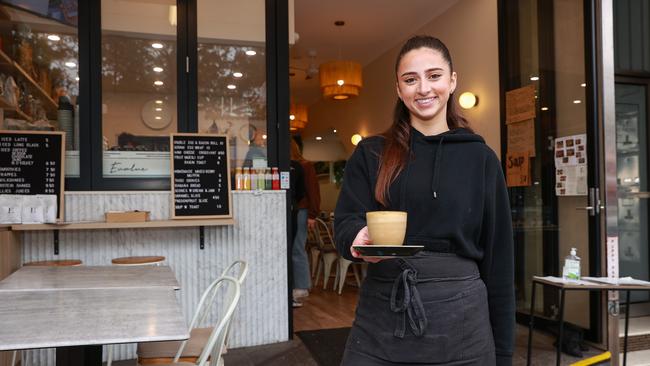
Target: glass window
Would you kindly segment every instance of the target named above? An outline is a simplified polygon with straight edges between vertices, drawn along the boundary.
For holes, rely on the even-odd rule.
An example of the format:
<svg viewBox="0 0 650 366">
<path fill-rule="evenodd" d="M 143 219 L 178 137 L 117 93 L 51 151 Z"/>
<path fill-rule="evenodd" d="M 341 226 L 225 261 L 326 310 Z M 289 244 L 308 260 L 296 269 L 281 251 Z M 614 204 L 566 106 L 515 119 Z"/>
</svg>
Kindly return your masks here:
<svg viewBox="0 0 650 366">
<path fill-rule="evenodd" d="M 198 28 L 198 132 L 224 134 L 229 137 L 231 168 L 245 166 L 261 168 L 267 167 L 266 91 L 265 22 L 265 2 L 261 0 L 234 1 L 230 0 L 199 0 L 197 4 Z"/>
<path fill-rule="evenodd" d="M 166 1 L 150 2 L 123 0 L 103 0 L 101 5 L 102 27 L 102 121 L 103 147 L 103 177 L 108 178 L 153 178 L 168 177 L 170 169 L 169 148 L 169 133 L 177 132 L 177 80 L 176 9 L 175 2 Z"/>
<path fill-rule="evenodd" d="M 79 125 L 77 97 L 79 93 L 78 60 L 77 1 L 36 2 L 14 0 L 0 4 L 0 107 L 1 129 L 19 130 L 37 130 L 62 131 L 66 132 L 66 172 L 66 177 L 79 177 Z"/>
</svg>

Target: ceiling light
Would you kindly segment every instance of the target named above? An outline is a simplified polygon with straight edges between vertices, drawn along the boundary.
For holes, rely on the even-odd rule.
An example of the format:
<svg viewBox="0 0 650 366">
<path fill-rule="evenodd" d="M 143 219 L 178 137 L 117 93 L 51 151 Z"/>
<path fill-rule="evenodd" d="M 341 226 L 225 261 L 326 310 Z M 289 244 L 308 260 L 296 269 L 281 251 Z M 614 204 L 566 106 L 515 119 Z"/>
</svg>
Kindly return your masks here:
<svg viewBox="0 0 650 366">
<path fill-rule="evenodd" d="M 153 71 L 159 73 L 164 71 L 163 68 L 156 66 L 157 67 L 153 67 Z"/>
<path fill-rule="evenodd" d="M 59 41 L 61 39 L 60 36 L 53 34 L 51 34 L 47 36 L 48 39 L 52 41 Z"/>
<path fill-rule="evenodd" d="M 155 103 L 158 104 L 163 104 L 163 101 L 161 100 L 156 100 Z"/>
<path fill-rule="evenodd" d="M 152 43 L 153 44 L 151 46 L 155 49 L 162 49 L 163 47 L 164 46 L 160 43 Z"/>
<path fill-rule="evenodd" d="M 157 120 L 161 120 L 163 118 L 160 116 L 155 116 L 156 121 Z"/>
<path fill-rule="evenodd" d="M 75 80 L 78 81 L 80 80 L 79 77 L 76 77 Z"/>
<path fill-rule="evenodd" d="M 337 133 L 337 130 L 335 129 L 333 129 L 333 133 Z"/>
<path fill-rule="evenodd" d="M 362 139 L 362 136 L 359 134 L 354 134 L 351 138 L 351 140 L 352 144 L 356 146 Z"/>
<path fill-rule="evenodd" d="M 547 111 L 550 109 L 547 107 L 542 107 L 541 110 L 543 111 Z"/>
<path fill-rule="evenodd" d="M 583 83 L 579 85 L 582 87 L 586 87 L 586 83 Z"/>
<path fill-rule="evenodd" d="M 155 80 L 154 85 L 158 86 L 162 86 L 164 83 L 161 81 L 156 81 Z"/>
<path fill-rule="evenodd" d="M 295 120 L 295 115 L 291 114 L 290 114 L 289 118 L 291 121 Z"/>
<path fill-rule="evenodd" d="M 531 76 L 530 79 L 532 81 L 537 81 L 539 80 L 539 76 Z"/>
<path fill-rule="evenodd" d="M 322 139 L 322 137 L 320 136 L 316 136 L 316 138 L 314 138 L 318 141 L 321 141 Z"/>
<path fill-rule="evenodd" d="M 579 104 L 583 102 L 580 100 L 574 100 L 573 103 L 575 104 Z"/>
<path fill-rule="evenodd" d="M 159 112 L 162 111 L 162 108 L 158 107 L 154 109 L 156 110 L 155 111 Z"/>
<path fill-rule="evenodd" d="M 256 55 L 256 51 L 252 50 L 248 50 L 244 53 L 249 56 L 253 56 Z"/>
<path fill-rule="evenodd" d="M 290 106 L 290 130 L 293 129 L 293 131 L 298 130 L 304 129 L 308 121 L 308 117 L 307 106 L 303 104 L 299 104 L 291 103 Z"/>
<path fill-rule="evenodd" d="M 239 78 L 243 77 L 243 73 L 239 72 L 234 72 L 233 75 L 233 77 L 238 78 Z"/>
<path fill-rule="evenodd" d="M 360 63 L 352 61 L 331 61 L 320 65 L 319 69 L 320 81 L 320 86 L 324 97 L 339 100 L 347 99 L 350 97 L 358 96 L 361 88 L 363 84 L 362 79 L 362 67 Z"/>
<path fill-rule="evenodd" d="M 75 62 L 72 62 L 68 61 L 70 62 L 65 62 L 65 66 L 67 66 L 69 68 L 75 68 L 77 66 Z"/>
<path fill-rule="evenodd" d="M 267 135 L 265 134 L 263 134 L 262 137 L 263 139 L 267 139 Z"/>
<path fill-rule="evenodd" d="M 463 92 L 459 97 L 459 102 L 460 106 L 464 109 L 470 109 L 478 105 L 478 100 L 477 96 L 470 92 Z"/>
<path fill-rule="evenodd" d="M 230 85 L 227 85 L 227 88 L 231 90 L 232 90 L 236 89 L 236 85 L 232 84 L 228 84 Z"/>
</svg>

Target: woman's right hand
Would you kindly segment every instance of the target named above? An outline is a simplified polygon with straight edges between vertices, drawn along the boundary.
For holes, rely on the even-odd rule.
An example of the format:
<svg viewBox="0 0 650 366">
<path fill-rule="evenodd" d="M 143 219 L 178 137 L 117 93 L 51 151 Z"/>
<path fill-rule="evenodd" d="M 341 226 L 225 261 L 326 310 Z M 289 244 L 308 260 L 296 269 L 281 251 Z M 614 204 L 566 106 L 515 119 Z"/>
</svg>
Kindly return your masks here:
<svg viewBox="0 0 650 366">
<path fill-rule="evenodd" d="M 351 255 L 355 258 L 360 258 L 367 262 L 371 263 L 375 263 L 380 262 L 383 258 L 362 256 L 360 252 L 356 251 L 352 246 L 359 245 L 372 245 L 372 241 L 369 235 L 367 226 L 364 226 L 358 233 L 352 243 L 352 245 L 350 248 Z"/>
</svg>

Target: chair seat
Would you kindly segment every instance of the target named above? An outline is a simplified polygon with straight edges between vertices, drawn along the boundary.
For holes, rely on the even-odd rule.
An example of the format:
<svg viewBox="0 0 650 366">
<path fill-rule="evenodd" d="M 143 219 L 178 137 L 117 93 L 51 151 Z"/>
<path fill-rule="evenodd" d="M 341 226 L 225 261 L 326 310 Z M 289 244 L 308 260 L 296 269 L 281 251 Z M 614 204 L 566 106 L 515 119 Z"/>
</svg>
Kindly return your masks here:
<svg viewBox="0 0 650 366">
<path fill-rule="evenodd" d="M 138 362 L 143 363 L 140 359 L 155 358 L 157 359 L 162 358 L 174 358 L 180 346 L 181 341 L 166 341 L 164 342 L 151 342 L 139 343 L 137 347 Z M 182 358 L 191 357 L 198 358 L 207 342 L 213 328 L 196 328 L 191 331 L 190 336 L 181 356 Z"/>
<path fill-rule="evenodd" d="M 121 265 L 136 265 L 153 264 L 163 262 L 166 258 L 163 256 L 133 256 L 131 257 L 125 257 L 115 258 L 111 260 L 112 264 Z"/>
<path fill-rule="evenodd" d="M 53 260 L 37 261 L 24 263 L 23 266 L 78 266 L 82 264 L 82 260 L 72 259 L 62 259 L 60 260 Z"/>
</svg>

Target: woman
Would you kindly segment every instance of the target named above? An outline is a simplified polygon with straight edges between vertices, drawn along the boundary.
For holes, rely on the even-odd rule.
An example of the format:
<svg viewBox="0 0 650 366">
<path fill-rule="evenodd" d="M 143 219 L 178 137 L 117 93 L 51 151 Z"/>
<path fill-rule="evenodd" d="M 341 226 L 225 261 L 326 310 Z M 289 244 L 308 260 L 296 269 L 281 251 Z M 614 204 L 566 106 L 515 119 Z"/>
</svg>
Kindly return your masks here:
<svg viewBox="0 0 650 366">
<path fill-rule="evenodd" d="M 440 40 L 427 36 L 416 36 L 407 41 L 398 55 L 395 68 L 398 99 L 395 108 L 393 124 L 384 134 L 361 141 L 347 163 L 342 187 L 335 213 L 335 228 L 337 248 L 342 255 L 351 260 L 372 262 L 362 287 L 355 320 L 347 344 L 342 364 L 355 366 L 408 364 L 429 365 L 511 365 L 514 326 L 513 243 L 508 195 L 499 160 L 482 138 L 471 131 L 466 120 L 458 114 L 453 95 L 456 85 L 456 76 L 448 49 Z M 363 258 L 350 246 L 371 244 L 364 213 L 376 210 L 400 210 L 409 213 L 405 245 L 422 245 L 426 248 L 415 256 L 389 259 Z"/>
</svg>

